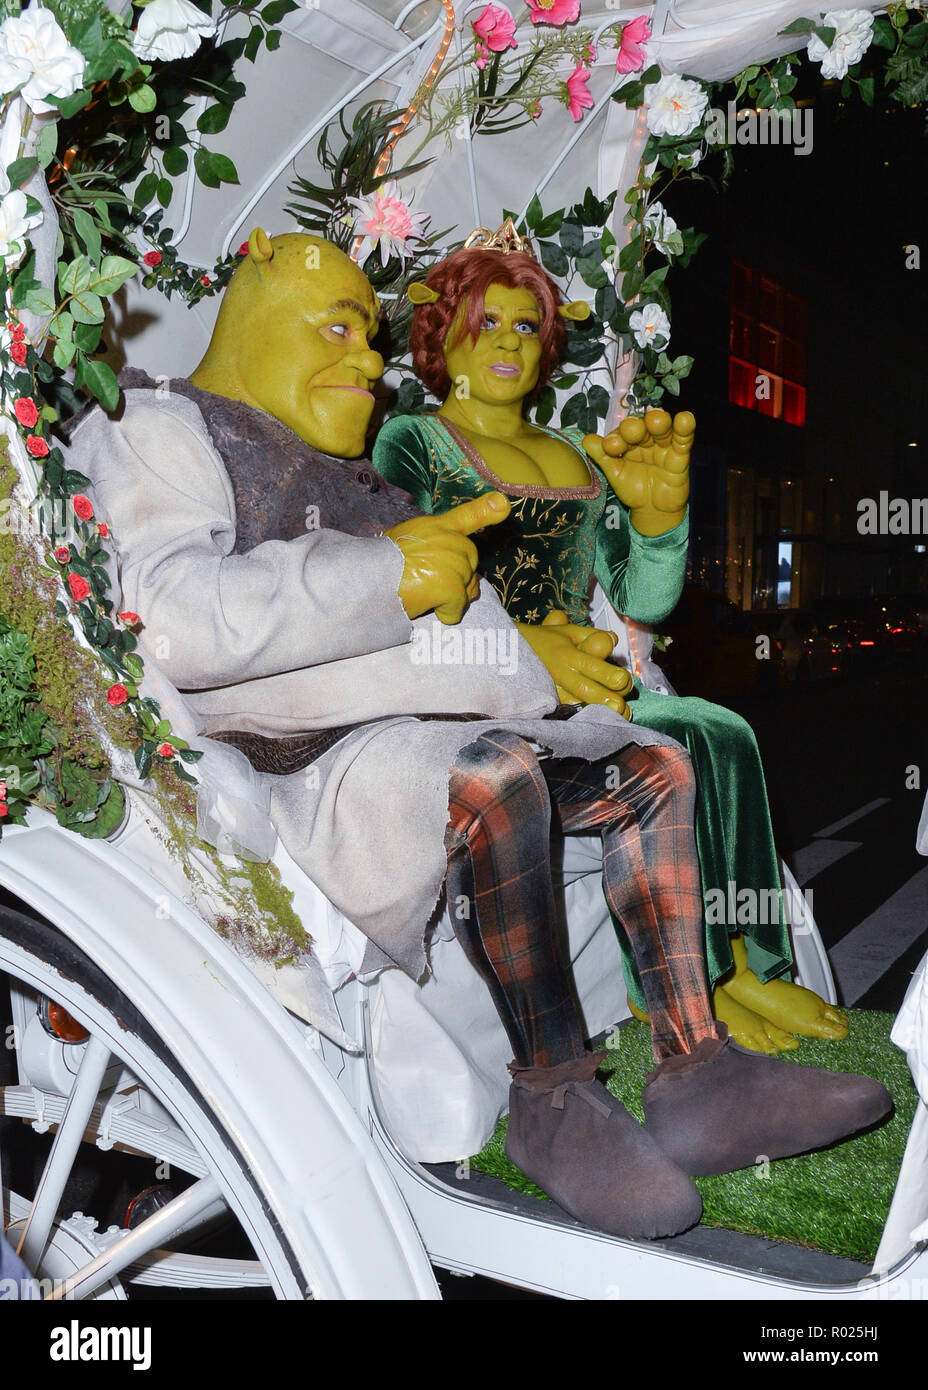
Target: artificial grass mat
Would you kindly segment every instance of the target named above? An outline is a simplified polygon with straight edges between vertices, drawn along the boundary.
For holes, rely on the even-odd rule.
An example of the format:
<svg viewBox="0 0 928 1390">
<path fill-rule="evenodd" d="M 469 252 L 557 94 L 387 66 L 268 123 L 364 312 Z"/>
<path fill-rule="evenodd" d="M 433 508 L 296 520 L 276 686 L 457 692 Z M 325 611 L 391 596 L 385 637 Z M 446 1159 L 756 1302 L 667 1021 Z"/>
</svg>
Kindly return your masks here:
<svg viewBox="0 0 928 1390">
<path fill-rule="evenodd" d="M 918 1098 L 904 1054 L 889 1040 L 894 1014 L 847 1009 L 850 1027 L 847 1039 L 835 1043 L 805 1039 L 795 1052 L 778 1054 L 784 1061 L 867 1075 L 883 1084 L 893 1097 L 896 1112 L 881 1127 L 827 1150 L 777 1161 L 728 1174 L 694 1179 L 704 1202 L 703 1225 L 728 1228 L 822 1250 L 869 1264 L 874 1259 L 886 1219 Z M 610 1048 L 601 1070 L 610 1089 L 640 1122 L 644 1121 L 639 1097 L 653 1064 L 648 1025 L 634 1020 L 611 1036 L 617 1045 Z M 498 1178 L 514 1189 L 548 1200 L 505 1156 L 504 1145 L 507 1120 L 504 1116 L 484 1150 L 470 1161 L 478 1170 Z"/>
</svg>

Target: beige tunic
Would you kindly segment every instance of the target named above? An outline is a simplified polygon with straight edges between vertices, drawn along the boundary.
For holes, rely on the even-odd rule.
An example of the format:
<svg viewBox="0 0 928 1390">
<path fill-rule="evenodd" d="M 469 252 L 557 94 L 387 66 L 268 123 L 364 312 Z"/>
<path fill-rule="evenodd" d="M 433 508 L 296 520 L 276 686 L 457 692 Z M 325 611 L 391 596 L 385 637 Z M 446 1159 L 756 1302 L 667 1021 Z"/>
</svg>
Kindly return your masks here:
<svg viewBox="0 0 928 1390">
<path fill-rule="evenodd" d="M 557 699 L 549 676 L 485 583 L 458 630 L 446 628 L 429 615 L 410 622 L 396 594 L 404 565 L 400 550 L 386 537 L 360 538 L 321 528 L 289 541 L 266 541 L 244 555 L 233 555 L 236 521 L 232 485 L 196 405 L 176 393 L 161 400 L 148 391 L 128 391 L 119 421 L 94 409 L 73 434 L 69 462 L 91 479 L 97 517 L 108 520 L 119 556 L 121 606 L 141 615 L 147 645 L 194 711 L 203 733 L 234 728 L 275 735 L 362 723 L 305 771 L 270 780 L 273 820 L 288 851 L 337 907 L 364 932 L 380 953 L 418 979 L 425 964 L 423 938 L 444 884 L 449 770 L 458 751 L 489 728 L 507 728 L 560 756 L 602 759 L 628 743 L 667 744 L 673 741 L 627 722 L 603 706 L 589 706 L 568 721 L 544 721 Z M 480 722 L 418 721 L 416 713 L 485 713 Z M 460 647 L 453 649 L 451 631 L 461 631 Z"/>
</svg>

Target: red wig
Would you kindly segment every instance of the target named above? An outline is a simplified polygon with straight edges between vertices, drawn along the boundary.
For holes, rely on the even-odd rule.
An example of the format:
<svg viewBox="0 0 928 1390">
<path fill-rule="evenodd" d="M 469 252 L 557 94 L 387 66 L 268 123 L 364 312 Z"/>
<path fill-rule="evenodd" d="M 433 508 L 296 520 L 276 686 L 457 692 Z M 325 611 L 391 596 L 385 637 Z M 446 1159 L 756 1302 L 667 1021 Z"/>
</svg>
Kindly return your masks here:
<svg viewBox="0 0 928 1390">
<path fill-rule="evenodd" d="M 413 315 L 409 341 L 415 371 L 431 393 L 443 401 L 452 389 L 443 350 L 462 303 L 466 300 L 466 311 L 461 328 L 476 344 L 485 315 L 485 295 L 491 284 L 527 289 L 534 297 L 541 313 L 540 337 L 541 355 L 537 391 L 548 380 L 561 354 L 565 329 L 557 310 L 562 301 L 559 288 L 534 258 L 524 253 L 473 248 L 458 250 L 431 268 L 424 283 L 439 293 L 439 301 L 416 306 Z"/>
</svg>

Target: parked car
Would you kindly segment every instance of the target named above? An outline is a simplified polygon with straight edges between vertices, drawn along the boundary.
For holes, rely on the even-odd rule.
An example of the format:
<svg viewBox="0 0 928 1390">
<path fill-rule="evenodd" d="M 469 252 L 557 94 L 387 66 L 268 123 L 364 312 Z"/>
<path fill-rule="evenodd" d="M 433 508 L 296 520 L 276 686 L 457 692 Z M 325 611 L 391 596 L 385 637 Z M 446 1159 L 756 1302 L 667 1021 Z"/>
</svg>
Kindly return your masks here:
<svg viewBox="0 0 928 1390">
<path fill-rule="evenodd" d="M 823 630 L 843 651 L 843 665 L 846 672 L 874 669 L 880 665 L 890 653 L 891 648 L 886 616 L 879 602 L 869 595 L 857 596 L 827 596 L 814 601 L 810 609 Z"/>
</svg>

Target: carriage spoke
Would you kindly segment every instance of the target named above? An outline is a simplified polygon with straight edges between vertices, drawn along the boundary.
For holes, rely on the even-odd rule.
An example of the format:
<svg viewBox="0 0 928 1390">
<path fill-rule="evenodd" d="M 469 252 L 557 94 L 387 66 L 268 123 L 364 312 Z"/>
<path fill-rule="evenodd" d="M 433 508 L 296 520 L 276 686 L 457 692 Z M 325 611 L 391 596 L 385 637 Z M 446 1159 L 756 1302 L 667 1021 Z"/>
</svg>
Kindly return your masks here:
<svg viewBox="0 0 928 1390">
<path fill-rule="evenodd" d="M 86 1298 L 96 1289 L 113 1278 L 122 1270 L 180 1233 L 226 1210 L 226 1205 L 217 1182 L 212 1176 L 200 1179 L 176 1198 L 112 1245 L 48 1295 L 49 1300 L 77 1297 Z"/>
<path fill-rule="evenodd" d="M 28 1217 L 18 1251 L 28 1266 L 34 1270 L 38 1269 L 73 1164 L 110 1060 L 110 1049 L 101 1039 L 91 1036 L 76 1076 Z"/>
</svg>

